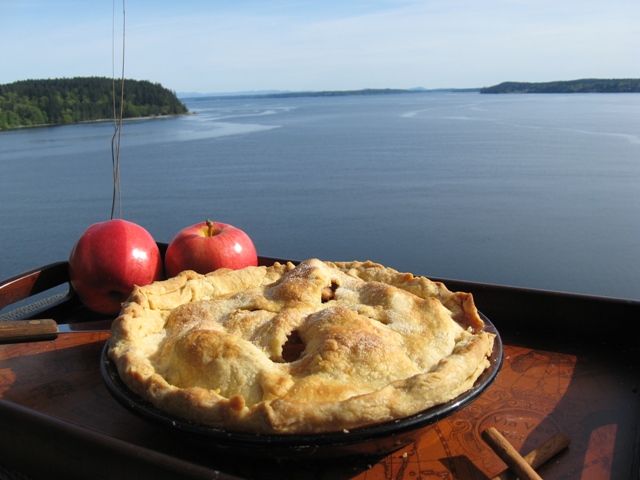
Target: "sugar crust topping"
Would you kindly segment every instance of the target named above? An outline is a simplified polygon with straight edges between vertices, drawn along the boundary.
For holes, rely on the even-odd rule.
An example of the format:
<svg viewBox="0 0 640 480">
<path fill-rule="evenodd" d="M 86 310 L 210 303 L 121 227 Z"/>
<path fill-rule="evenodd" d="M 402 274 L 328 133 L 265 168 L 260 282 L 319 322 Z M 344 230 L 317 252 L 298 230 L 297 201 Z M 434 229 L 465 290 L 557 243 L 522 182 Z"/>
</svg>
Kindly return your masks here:
<svg viewBox="0 0 640 480">
<path fill-rule="evenodd" d="M 250 267 L 237 271 L 222 269 L 203 276 L 188 270 L 171 279 L 136 288 L 113 324 L 109 352 L 125 385 L 166 413 L 209 426 L 249 432 L 286 434 L 342 431 L 402 418 L 450 400 L 471 388 L 480 374 L 490 365 L 488 359 L 493 347 L 494 335 L 483 330 L 484 325 L 469 293 L 451 292 L 442 284 L 370 262 L 324 262 L 312 258 L 297 265 L 276 263 L 270 267 Z"/>
</svg>

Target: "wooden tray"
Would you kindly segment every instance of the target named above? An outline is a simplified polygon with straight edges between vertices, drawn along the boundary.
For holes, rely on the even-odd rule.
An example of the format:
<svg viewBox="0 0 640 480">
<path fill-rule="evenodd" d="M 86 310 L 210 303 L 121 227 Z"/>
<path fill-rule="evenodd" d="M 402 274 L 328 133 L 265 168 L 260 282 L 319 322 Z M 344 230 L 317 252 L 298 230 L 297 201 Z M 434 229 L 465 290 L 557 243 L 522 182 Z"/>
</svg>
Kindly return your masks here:
<svg viewBox="0 0 640 480">
<path fill-rule="evenodd" d="M 495 324 L 504 340 L 503 366 L 494 384 L 471 405 L 452 416 L 423 429 L 415 442 L 383 457 L 353 457 L 337 461 L 272 462 L 255 458 L 235 458 L 232 453 L 188 442 L 129 413 L 110 396 L 99 373 L 100 353 L 109 333 L 65 334 L 52 341 L 0 346 L 0 464 L 35 477 L 91 478 L 346 479 L 485 479 L 493 477 L 507 468 L 480 438 L 480 432 L 490 426 L 496 427 L 523 455 L 560 431 L 572 437 L 570 447 L 537 470 L 544 479 L 567 479 L 640 478 L 640 397 L 638 390 L 640 371 L 636 365 L 639 350 L 640 302 L 489 285 L 440 279 L 451 289 L 472 292 L 479 309 Z M 0 309 L 11 303 L 28 298 L 68 281 L 66 262 L 59 262 L 0 283 Z M 72 293 L 20 315 L 24 318 L 50 318 L 69 323 L 97 318 L 83 307 Z M 274 259 L 262 258 L 265 265 Z"/>
</svg>

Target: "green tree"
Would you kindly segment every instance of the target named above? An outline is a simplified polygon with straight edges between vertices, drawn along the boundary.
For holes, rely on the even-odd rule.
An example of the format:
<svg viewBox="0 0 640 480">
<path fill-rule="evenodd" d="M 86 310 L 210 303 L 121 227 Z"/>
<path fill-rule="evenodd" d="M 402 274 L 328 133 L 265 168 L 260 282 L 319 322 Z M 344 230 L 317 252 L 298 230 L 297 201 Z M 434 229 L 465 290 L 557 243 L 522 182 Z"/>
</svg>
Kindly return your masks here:
<svg viewBox="0 0 640 480">
<path fill-rule="evenodd" d="M 114 82 L 110 79 L 99 77 L 77 77 L 69 79 L 29 80 L 0 85 L 0 128 L 46 124 L 65 124 L 91 120 L 106 120 L 114 118 L 114 99 L 113 91 L 115 85 L 115 97 L 116 111 L 120 112 L 120 94 L 122 87 L 121 81 Z M 123 118 L 144 116 L 184 114 L 188 111 L 185 105 L 180 102 L 174 93 L 158 84 L 147 81 L 125 80 L 124 91 Z"/>
</svg>

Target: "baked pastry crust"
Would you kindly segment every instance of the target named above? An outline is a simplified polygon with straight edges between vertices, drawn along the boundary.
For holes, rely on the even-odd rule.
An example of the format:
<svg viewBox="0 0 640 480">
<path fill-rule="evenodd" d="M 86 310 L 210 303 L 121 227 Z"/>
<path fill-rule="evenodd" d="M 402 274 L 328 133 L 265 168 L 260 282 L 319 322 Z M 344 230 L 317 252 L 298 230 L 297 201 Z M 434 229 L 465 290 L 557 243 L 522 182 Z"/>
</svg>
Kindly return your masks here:
<svg viewBox="0 0 640 480">
<path fill-rule="evenodd" d="M 447 401 L 470 389 L 480 374 L 488 367 L 495 336 L 485 331 L 470 293 L 451 292 L 441 283 L 399 272 L 372 262 L 324 262 L 313 258 L 296 266 L 291 263 L 235 270 L 221 269 L 204 276 L 188 270 L 175 277 L 135 289 L 112 326 L 109 353 L 123 382 L 133 391 L 164 412 L 208 426 L 260 433 L 290 434 L 341 431 L 405 417 Z"/>
</svg>

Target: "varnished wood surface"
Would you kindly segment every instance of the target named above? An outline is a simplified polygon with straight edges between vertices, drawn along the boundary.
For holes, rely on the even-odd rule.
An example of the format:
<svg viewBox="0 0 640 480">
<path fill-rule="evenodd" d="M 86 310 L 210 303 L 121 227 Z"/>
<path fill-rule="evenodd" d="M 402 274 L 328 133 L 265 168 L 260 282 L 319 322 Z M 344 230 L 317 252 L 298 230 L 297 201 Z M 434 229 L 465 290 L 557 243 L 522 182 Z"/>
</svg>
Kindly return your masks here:
<svg viewBox="0 0 640 480">
<path fill-rule="evenodd" d="M 390 479 L 490 479 L 506 467 L 481 439 L 481 431 L 494 426 L 523 455 L 560 431 L 572 437 L 570 447 L 538 470 L 543 479 L 639 479 L 640 397 L 638 393 L 640 370 L 636 366 L 640 349 L 636 342 L 640 328 L 640 302 L 592 297 L 452 281 L 446 281 L 449 288 L 472 292 L 480 310 L 488 316 L 502 335 L 504 346 L 504 364 L 494 384 L 475 402 L 450 417 L 423 429 L 415 441 L 397 451 L 382 457 L 356 457 L 338 461 L 267 461 L 192 442 L 130 413 L 111 397 L 99 373 L 100 355 L 109 333 L 62 334 L 54 341 L 0 345 L 0 463 L 39 478 L 163 478 L 348 479 L 367 480 Z M 0 282 L 0 308 L 68 281 L 65 261 Z M 34 312 L 26 319 L 43 314 L 62 323 L 97 319 L 71 295 L 51 306 Z"/>
<path fill-rule="evenodd" d="M 165 473 L 175 474 L 176 465 L 190 465 L 190 475 L 206 477 L 214 472 L 222 478 L 236 477 L 245 478 L 408 479 L 421 478 L 490 479 L 506 467 L 480 438 L 481 430 L 494 426 L 524 455 L 561 430 L 573 439 L 570 448 L 538 470 L 547 479 L 580 478 L 584 479 L 631 478 L 637 457 L 635 437 L 640 423 L 636 371 L 614 358 L 594 352 L 565 353 L 505 345 L 505 361 L 497 380 L 478 400 L 460 412 L 423 430 L 418 441 L 382 458 L 355 458 L 340 462 L 302 463 L 288 461 L 273 463 L 253 458 L 233 458 L 223 451 L 186 442 L 174 433 L 137 417 L 118 404 L 107 391 L 99 372 L 100 352 L 109 335 L 105 333 L 60 335 L 55 341 L 0 346 L 0 419 L 9 413 L 8 402 L 23 409 L 22 414 L 29 419 L 27 431 L 20 431 L 21 446 L 34 458 L 39 454 L 28 447 L 35 438 L 43 439 L 38 425 L 51 435 L 48 418 L 77 429 L 76 435 L 65 432 L 62 438 L 82 439 L 70 454 L 67 443 L 47 439 L 46 459 L 73 457 L 57 467 L 69 474 L 64 468 L 79 469 L 87 474 L 94 471 L 123 474 L 116 464 L 127 464 L 144 452 L 158 456 L 148 460 L 149 471 L 156 471 L 162 464 Z M 0 448 L 0 460 L 16 468 L 33 469 L 22 459 L 8 458 L 6 449 Z M 2 430 L 2 438 L 11 433 Z M 82 458 L 91 458 L 89 465 Z"/>
</svg>

